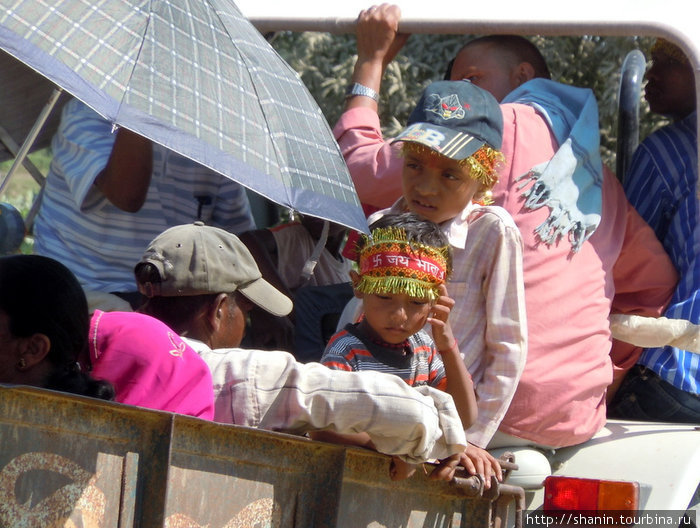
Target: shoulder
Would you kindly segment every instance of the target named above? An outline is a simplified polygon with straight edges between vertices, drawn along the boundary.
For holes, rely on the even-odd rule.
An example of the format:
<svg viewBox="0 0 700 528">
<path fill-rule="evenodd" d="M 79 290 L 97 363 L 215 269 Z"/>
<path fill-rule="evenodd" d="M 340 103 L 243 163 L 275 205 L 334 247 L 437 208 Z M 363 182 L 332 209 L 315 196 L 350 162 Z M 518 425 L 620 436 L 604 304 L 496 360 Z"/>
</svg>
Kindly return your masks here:
<svg viewBox="0 0 700 528">
<path fill-rule="evenodd" d="M 345 328 L 339 331 L 330 338 L 323 355 L 339 355 L 341 356 L 346 354 L 349 350 L 359 348 L 364 348 L 364 346 L 359 338 L 354 335 L 348 330 L 352 325 L 348 323 Z"/>
<path fill-rule="evenodd" d="M 658 129 L 645 138 L 641 143 L 638 151 L 644 152 L 653 157 L 664 157 L 670 152 L 676 153 L 685 151 L 689 153 L 697 151 L 695 120 L 694 115 L 680 121 L 669 124 Z"/>
<path fill-rule="evenodd" d="M 182 340 L 178 334 L 159 320 L 148 315 L 136 312 L 102 312 L 98 310 L 93 314 L 90 327 L 90 343 L 92 355 L 95 359 L 106 354 L 123 354 L 131 356 L 149 356 L 156 351 L 167 351 L 174 356 L 181 355 L 189 347 Z"/>
<path fill-rule="evenodd" d="M 110 135 L 112 128 L 112 124 L 79 100 L 73 98 L 65 104 L 61 118 L 60 129 L 63 134 L 73 138 L 91 134 Z"/>
<path fill-rule="evenodd" d="M 421 329 L 413 335 L 409 337 L 409 342 L 414 351 L 416 347 L 434 347 L 434 341 L 430 335 L 426 331 Z"/>
<path fill-rule="evenodd" d="M 470 212 L 468 218 L 470 229 L 474 226 L 486 226 L 493 230 L 498 230 L 502 232 L 512 232 L 519 233 L 518 229 L 511 215 L 507 210 L 500 206 L 492 205 L 485 206 L 477 205 Z"/>
</svg>

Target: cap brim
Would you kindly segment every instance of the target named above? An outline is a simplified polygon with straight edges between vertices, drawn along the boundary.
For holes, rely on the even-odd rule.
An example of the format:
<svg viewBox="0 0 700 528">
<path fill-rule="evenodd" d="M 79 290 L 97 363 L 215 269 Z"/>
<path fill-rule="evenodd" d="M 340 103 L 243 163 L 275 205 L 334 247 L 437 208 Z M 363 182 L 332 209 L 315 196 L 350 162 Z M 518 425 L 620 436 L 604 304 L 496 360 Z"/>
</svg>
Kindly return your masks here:
<svg viewBox="0 0 700 528">
<path fill-rule="evenodd" d="M 293 307 L 292 301 L 264 279 L 260 278 L 243 286 L 239 286 L 237 290 L 256 305 L 270 313 L 276 316 L 285 316 L 289 314 Z"/>
<path fill-rule="evenodd" d="M 472 155 L 486 143 L 477 137 L 445 127 L 428 123 L 418 122 L 420 123 L 414 123 L 401 132 L 392 142 L 409 142 L 421 144 L 451 159 L 458 160 L 465 159 Z"/>
</svg>

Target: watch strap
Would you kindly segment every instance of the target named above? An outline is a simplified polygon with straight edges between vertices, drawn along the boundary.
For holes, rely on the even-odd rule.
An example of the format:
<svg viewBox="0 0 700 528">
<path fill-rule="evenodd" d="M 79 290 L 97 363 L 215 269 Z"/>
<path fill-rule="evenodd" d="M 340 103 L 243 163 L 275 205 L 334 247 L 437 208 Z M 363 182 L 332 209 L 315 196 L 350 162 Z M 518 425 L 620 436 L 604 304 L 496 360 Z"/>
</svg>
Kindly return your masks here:
<svg viewBox="0 0 700 528">
<path fill-rule="evenodd" d="M 346 99 L 355 96 L 363 96 L 368 97 L 378 102 L 379 97 L 377 92 L 373 89 L 356 82 L 349 85 L 346 91 Z"/>
</svg>

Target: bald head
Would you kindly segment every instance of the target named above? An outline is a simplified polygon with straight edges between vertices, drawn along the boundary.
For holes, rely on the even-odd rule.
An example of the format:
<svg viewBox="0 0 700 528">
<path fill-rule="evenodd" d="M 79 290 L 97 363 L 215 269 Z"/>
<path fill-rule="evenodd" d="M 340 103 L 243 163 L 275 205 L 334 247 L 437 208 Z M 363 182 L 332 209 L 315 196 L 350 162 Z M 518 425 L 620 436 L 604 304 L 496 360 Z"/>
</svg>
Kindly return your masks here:
<svg viewBox="0 0 700 528">
<path fill-rule="evenodd" d="M 467 43 L 458 53 L 447 72 L 446 77 L 452 80 L 467 79 L 484 89 L 490 92 L 500 101 L 510 92 L 522 84 L 534 78 L 551 78 L 550 73 L 545 61 L 538 49 L 530 41 L 523 37 L 514 35 L 492 35 L 475 39 Z"/>
</svg>

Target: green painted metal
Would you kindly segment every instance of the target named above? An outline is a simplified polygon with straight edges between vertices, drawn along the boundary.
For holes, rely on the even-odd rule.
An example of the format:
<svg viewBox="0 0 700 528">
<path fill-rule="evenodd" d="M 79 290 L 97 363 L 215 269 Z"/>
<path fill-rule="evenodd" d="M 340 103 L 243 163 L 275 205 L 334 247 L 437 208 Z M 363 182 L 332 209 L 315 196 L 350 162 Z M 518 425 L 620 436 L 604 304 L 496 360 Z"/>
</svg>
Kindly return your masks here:
<svg viewBox="0 0 700 528">
<path fill-rule="evenodd" d="M 392 482 L 389 477 L 389 457 L 372 452 L 308 440 L 303 437 L 215 423 L 184 416 L 23 387 L 0 387 L 0 527 L 150 527 L 187 528 L 286 527 L 373 527 L 482 527 L 491 525 L 492 502 L 467 495 L 473 492 L 449 483 L 431 481 L 420 471 L 408 481 Z"/>
</svg>

